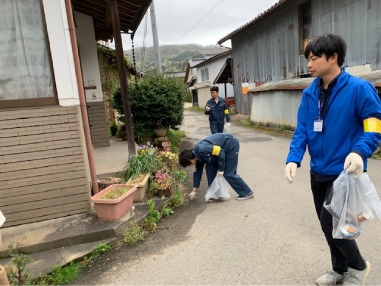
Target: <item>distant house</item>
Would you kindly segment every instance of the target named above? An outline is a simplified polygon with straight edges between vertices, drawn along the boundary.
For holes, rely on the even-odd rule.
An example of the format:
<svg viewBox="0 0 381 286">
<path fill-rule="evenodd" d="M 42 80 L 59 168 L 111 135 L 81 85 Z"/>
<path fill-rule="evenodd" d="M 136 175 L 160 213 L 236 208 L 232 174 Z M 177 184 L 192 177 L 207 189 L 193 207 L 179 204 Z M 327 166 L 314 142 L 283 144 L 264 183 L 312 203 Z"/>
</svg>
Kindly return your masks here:
<svg viewBox="0 0 381 286">
<path fill-rule="evenodd" d="M 204 59 L 195 59 L 188 63 L 185 80 L 188 85 L 188 89 L 192 92 L 193 105 L 203 108 L 208 100 L 210 99 L 210 88 L 213 84 L 219 86 L 219 96 L 223 97 L 230 96 L 234 96 L 233 92 L 233 88 L 231 84 L 227 84 L 229 85 L 215 83 L 216 79 L 228 58 L 231 56 L 231 50 L 215 55 L 209 57 Z"/>
<path fill-rule="evenodd" d="M 93 157 L 93 147 L 108 145 L 108 137 L 96 44 L 96 40 L 107 40 L 113 38 L 112 22 L 119 32 L 134 33 L 152 1 L 147 0 L 135 2 L 114 1 L 51 0 L 47 1 L 33 0 L 2 0 L 0 7 L 0 51 L 0 158 L 0 208 L 7 220 L 5 227 L 83 213 L 90 208 L 91 187 L 97 188 L 97 179 Z M 120 11 L 120 17 L 116 17 Z"/>
<path fill-rule="evenodd" d="M 312 81 L 308 72 L 307 63 L 304 57 L 304 49 L 312 37 L 325 33 L 333 33 L 341 35 L 348 45 L 346 60 L 344 64 L 350 73 L 367 78 L 380 90 L 381 86 L 380 34 L 381 24 L 379 17 L 381 13 L 381 1 L 370 1 L 356 0 L 346 1 L 328 0 L 324 1 L 316 0 L 281 0 L 262 14 L 218 41 L 219 45 L 230 39 L 232 44 L 232 69 L 236 107 L 238 113 L 251 114 L 251 120 L 258 123 L 274 125 L 287 125 L 296 127 L 296 115 L 303 89 Z"/>
<path fill-rule="evenodd" d="M 197 90 L 194 86 L 197 82 L 197 69 L 195 66 L 204 61 L 216 55 L 217 54 L 207 54 L 202 57 L 204 58 L 199 58 L 189 59 L 188 62 L 186 69 L 184 78 L 184 82 L 187 86 L 188 90 L 188 92 L 192 93 L 192 102 L 193 106 L 198 106 L 198 95 Z"/>
</svg>

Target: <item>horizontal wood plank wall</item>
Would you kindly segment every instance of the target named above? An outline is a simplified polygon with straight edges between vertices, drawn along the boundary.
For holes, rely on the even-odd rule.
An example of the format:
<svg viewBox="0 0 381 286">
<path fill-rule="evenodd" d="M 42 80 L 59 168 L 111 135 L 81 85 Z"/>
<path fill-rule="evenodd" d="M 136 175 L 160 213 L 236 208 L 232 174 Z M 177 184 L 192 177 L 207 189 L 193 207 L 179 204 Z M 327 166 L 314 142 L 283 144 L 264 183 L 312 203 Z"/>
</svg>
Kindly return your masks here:
<svg viewBox="0 0 381 286">
<path fill-rule="evenodd" d="M 91 136 L 93 147 L 99 147 L 110 146 L 110 143 L 108 133 L 108 128 L 105 111 L 105 106 L 103 101 L 98 102 L 88 102 L 87 104 L 88 114 Z"/>
<path fill-rule="evenodd" d="M 83 213 L 90 208 L 90 195 L 87 180 L 80 128 L 80 115 L 78 107 L 58 107 L 11 110 L 0 111 L 0 209 L 6 217 L 5 227 Z"/>
</svg>

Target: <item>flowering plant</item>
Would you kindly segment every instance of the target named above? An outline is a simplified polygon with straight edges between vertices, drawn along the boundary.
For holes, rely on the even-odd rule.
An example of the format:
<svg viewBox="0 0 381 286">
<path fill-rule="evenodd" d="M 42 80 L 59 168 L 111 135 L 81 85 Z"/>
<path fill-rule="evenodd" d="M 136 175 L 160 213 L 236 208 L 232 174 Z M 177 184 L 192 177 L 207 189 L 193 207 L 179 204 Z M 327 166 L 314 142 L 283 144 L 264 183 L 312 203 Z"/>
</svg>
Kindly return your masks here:
<svg viewBox="0 0 381 286">
<path fill-rule="evenodd" d="M 138 151 L 138 155 L 142 154 L 148 150 L 148 146 L 144 145 L 140 145 L 142 146 L 139 146 Z"/>
<path fill-rule="evenodd" d="M 159 152 L 158 155 L 162 161 L 170 170 L 174 169 L 178 165 L 179 161 L 178 159 L 178 155 L 169 151 L 164 151 L 166 152 Z"/>
<path fill-rule="evenodd" d="M 165 190 L 172 187 L 174 181 L 172 176 L 168 172 L 163 169 L 162 169 L 158 171 L 155 176 L 152 183 L 152 187 L 157 189 L 160 190 Z"/>
</svg>

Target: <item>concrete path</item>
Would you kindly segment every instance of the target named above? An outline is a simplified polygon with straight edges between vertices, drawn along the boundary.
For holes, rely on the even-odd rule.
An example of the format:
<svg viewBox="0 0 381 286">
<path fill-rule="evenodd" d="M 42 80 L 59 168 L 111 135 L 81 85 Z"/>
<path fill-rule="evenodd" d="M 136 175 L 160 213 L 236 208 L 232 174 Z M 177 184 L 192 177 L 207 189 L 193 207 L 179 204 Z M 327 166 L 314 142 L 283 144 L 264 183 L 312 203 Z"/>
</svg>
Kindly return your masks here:
<svg viewBox="0 0 381 286">
<path fill-rule="evenodd" d="M 316 278 L 330 268 L 330 260 L 329 251 L 315 214 L 309 183 L 309 157 L 307 153 L 292 186 L 282 177 L 290 142 L 289 138 L 278 137 L 233 124 L 232 132 L 241 142 L 240 158 L 238 172 L 254 191 L 255 199 L 240 202 L 235 200 L 236 193 L 231 191 L 232 198 L 228 201 L 206 204 L 202 197 L 205 193 L 206 179 L 204 175 L 199 196 L 195 201 L 189 202 L 199 212 L 188 228 L 178 226 L 186 225 L 187 215 L 183 213 L 176 218 L 176 213 L 172 220 L 177 232 L 184 231 L 182 239 L 170 243 L 171 237 L 167 237 L 165 247 L 158 246 L 159 250 L 128 260 L 119 260 L 100 274 L 91 273 L 77 283 L 96 284 L 162 285 L 197 285 L 278 284 L 287 285 L 314 284 Z M 381 284 L 381 240 L 379 236 L 381 232 L 381 223 L 375 220 L 358 240 L 363 256 L 372 263 L 372 270 L 367 285 Z M 186 111 L 184 125 L 181 129 L 187 132 L 188 138 L 195 143 L 210 134 L 207 117 L 202 114 Z M 369 174 L 376 187 L 381 191 L 381 161 L 371 160 L 369 164 Z M 147 246 L 146 241 L 140 245 L 141 249 Z"/>
</svg>

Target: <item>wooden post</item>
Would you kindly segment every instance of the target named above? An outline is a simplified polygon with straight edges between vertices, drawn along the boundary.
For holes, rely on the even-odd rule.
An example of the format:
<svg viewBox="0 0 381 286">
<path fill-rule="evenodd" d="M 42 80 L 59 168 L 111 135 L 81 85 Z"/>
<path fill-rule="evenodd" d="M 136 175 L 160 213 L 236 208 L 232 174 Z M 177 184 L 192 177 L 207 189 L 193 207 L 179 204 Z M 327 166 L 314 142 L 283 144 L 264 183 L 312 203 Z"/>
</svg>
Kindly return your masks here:
<svg viewBox="0 0 381 286">
<path fill-rule="evenodd" d="M 126 139 L 128 140 L 128 144 L 129 156 L 136 155 L 136 151 L 134 139 L 134 133 L 131 114 L 131 108 L 130 104 L 128 87 L 126 66 L 123 49 L 120 28 L 119 13 L 118 11 L 117 0 L 108 0 L 109 5 L 111 12 L 111 19 L 116 52 L 117 56 L 117 60 L 118 72 L 120 81 L 120 85 L 124 111 L 126 128 Z"/>
</svg>

